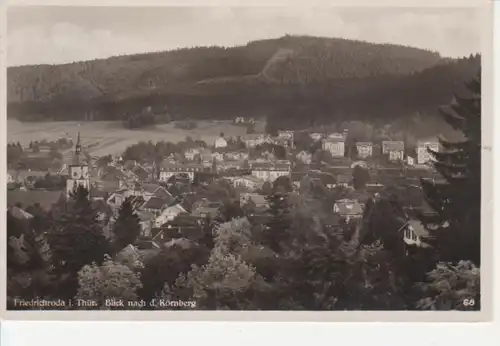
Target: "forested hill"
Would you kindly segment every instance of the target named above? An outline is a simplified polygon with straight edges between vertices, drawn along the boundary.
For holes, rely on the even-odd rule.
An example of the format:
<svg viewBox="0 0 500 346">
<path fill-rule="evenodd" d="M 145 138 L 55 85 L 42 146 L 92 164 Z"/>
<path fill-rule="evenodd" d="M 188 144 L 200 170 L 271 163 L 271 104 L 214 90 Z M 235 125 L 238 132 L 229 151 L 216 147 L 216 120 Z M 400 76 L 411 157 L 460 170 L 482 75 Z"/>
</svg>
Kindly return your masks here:
<svg viewBox="0 0 500 346">
<path fill-rule="evenodd" d="M 126 113 L 138 112 L 149 105 L 157 112 L 163 112 L 167 105 L 172 119 L 196 118 L 229 119 L 243 115 L 280 119 L 284 116 L 310 119 L 399 117 L 417 111 L 427 111 L 448 100 L 455 87 L 463 84 L 463 79 L 472 76 L 480 65 L 480 58 L 476 56 L 459 60 L 443 59 L 436 53 L 409 47 L 338 39 L 297 36 L 287 36 L 276 39 L 255 41 L 241 47 L 203 47 L 179 49 L 174 51 L 133 55 L 61 65 L 48 65 L 13 67 L 8 69 L 8 116 L 27 120 L 52 120 L 85 119 L 90 111 L 94 120 L 123 119 Z"/>
<path fill-rule="evenodd" d="M 125 92 L 155 88 L 161 88 L 182 83 L 191 83 L 224 77 L 262 76 L 272 82 L 297 83 L 307 81 L 321 81 L 334 78 L 366 77 L 387 74 L 408 74 L 432 66 L 440 61 L 440 56 L 436 53 L 403 46 L 374 44 L 349 40 L 311 37 L 286 36 L 278 39 L 255 41 L 243 46 L 229 48 L 219 47 L 206 47 L 188 48 L 164 52 L 114 57 L 108 59 L 80 62 L 56 66 L 46 65 L 14 67 L 8 69 L 8 102 L 31 101 L 44 101 L 69 97 L 93 98 L 102 94 L 115 95 Z"/>
</svg>

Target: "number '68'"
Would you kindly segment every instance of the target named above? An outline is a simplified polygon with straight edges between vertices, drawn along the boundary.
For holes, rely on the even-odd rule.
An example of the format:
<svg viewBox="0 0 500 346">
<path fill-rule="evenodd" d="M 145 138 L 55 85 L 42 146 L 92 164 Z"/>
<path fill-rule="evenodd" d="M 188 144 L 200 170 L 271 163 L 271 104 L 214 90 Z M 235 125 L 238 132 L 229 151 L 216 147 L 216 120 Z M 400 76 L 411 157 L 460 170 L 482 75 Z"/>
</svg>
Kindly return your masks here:
<svg viewBox="0 0 500 346">
<path fill-rule="evenodd" d="M 463 305 L 466 306 L 474 306 L 475 304 L 475 300 L 473 299 L 464 299 L 463 301 Z"/>
</svg>

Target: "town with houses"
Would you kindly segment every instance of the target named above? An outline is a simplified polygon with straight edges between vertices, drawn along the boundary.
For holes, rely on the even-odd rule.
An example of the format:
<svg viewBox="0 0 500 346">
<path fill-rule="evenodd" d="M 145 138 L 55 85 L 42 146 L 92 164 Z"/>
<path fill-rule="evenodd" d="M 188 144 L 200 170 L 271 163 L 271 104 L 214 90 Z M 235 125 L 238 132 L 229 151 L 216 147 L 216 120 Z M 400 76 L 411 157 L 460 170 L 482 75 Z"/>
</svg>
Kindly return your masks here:
<svg viewBox="0 0 500 346">
<path fill-rule="evenodd" d="M 131 198 L 141 226 L 141 236 L 136 244 L 130 244 L 129 248 L 138 255 L 155 252 L 179 238 L 187 238 L 209 218 L 214 219 L 223 211 L 228 196 L 244 210 L 249 210 L 247 217 L 253 221 L 265 223 L 268 216 L 268 196 L 279 183 L 298 191 L 304 179 L 316 181 L 329 190 L 339 192 L 331 203 L 331 227 L 348 224 L 360 228 L 367 213 L 366 206 L 369 199 L 374 199 L 389 188 L 398 193 L 410 220 L 401 225 L 402 238 L 407 245 L 426 246 L 421 238 L 426 231 L 411 211 L 432 212 L 429 206 L 424 203 L 419 179 L 439 179 L 430 162 L 431 158 L 428 149 L 440 151 L 438 138 L 420 139 L 416 147 L 409 150 L 403 141 L 360 142 L 348 143 L 349 132 L 345 130 L 339 133 L 307 131 L 278 131 L 277 136 L 261 133 L 246 134 L 236 141 L 221 134 L 212 144 L 193 140 L 184 150 L 157 160 L 133 160 L 120 155 L 104 159 L 86 154 L 85 138 L 77 132 L 69 143 L 68 154 L 54 165 L 50 154 L 53 150 L 38 143 L 23 147 L 18 143 L 9 145 L 22 147 L 25 160 L 8 170 L 8 208 L 12 216 L 22 219 L 33 218 L 28 209 L 36 206 L 48 213 L 57 203 L 69 197 L 76 187 L 81 185 L 88 189 L 90 198 L 105 229 L 110 230 L 125 199 Z M 357 167 L 366 171 L 369 178 L 361 184 L 355 184 L 352 173 Z M 298 137 L 307 139 L 316 150 L 305 150 L 298 142 Z M 244 122 L 241 117 L 235 122 Z"/>
</svg>

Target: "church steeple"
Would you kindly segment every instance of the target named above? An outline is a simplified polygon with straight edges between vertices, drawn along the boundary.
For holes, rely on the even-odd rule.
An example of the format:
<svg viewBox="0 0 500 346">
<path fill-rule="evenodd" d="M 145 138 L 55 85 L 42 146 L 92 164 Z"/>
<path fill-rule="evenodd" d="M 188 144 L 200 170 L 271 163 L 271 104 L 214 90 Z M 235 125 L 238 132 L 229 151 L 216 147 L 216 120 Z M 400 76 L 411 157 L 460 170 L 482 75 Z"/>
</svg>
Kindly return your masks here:
<svg viewBox="0 0 500 346">
<path fill-rule="evenodd" d="M 81 148 L 80 137 L 80 132 L 78 132 L 77 141 L 75 147 L 74 164 L 79 165 L 80 163 Z"/>
<path fill-rule="evenodd" d="M 75 147 L 73 162 L 69 167 L 69 171 L 70 175 L 67 181 L 67 197 L 70 197 L 75 190 L 78 186 L 82 186 L 90 192 L 90 178 L 89 165 L 80 158 L 82 149 L 81 144 L 80 132 L 78 132 L 77 141 Z"/>
</svg>

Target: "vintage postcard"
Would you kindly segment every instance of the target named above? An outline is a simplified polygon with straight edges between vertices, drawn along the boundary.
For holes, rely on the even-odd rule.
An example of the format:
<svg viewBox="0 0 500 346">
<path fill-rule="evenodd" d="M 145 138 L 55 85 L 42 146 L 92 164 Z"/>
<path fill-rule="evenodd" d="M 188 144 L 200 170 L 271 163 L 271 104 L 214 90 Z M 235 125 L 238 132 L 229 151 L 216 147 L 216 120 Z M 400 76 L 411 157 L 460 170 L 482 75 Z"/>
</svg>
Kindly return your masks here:
<svg viewBox="0 0 500 346">
<path fill-rule="evenodd" d="M 6 194 L 3 261 L 2 314 L 6 319 L 131 319 L 149 319 L 347 321 L 486 321 L 491 318 L 492 252 L 492 201 L 491 9 L 487 1 L 455 5 L 445 2 L 439 7 L 416 3 L 411 6 L 330 4 L 227 6 L 10 6 L 6 9 L 6 105 L 5 172 L 2 190 Z"/>
</svg>

